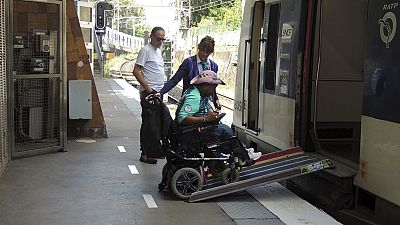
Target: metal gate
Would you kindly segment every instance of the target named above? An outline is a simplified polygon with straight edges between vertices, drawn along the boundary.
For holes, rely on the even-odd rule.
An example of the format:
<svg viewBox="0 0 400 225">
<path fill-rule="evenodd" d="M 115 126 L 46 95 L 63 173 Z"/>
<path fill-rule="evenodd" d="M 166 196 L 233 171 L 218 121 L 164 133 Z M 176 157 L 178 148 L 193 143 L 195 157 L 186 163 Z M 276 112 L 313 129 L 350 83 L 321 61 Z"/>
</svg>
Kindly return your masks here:
<svg viewBox="0 0 400 225">
<path fill-rule="evenodd" d="M 6 37 L 5 35 L 6 25 L 5 21 L 6 17 L 6 10 L 5 1 L 0 1 L 0 175 L 8 160 L 7 151 L 8 144 L 7 117 L 7 88 L 6 81 L 7 83 L 6 74 Z"/>
<path fill-rule="evenodd" d="M 64 94 L 63 87 L 64 78 L 63 67 L 63 42 L 63 19 L 64 11 L 62 1 L 52 0 L 47 0 L 46 2 L 17 0 L 13 2 L 13 68 L 11 89 L 12 91 L 12 102 L 13 110 L 11 111 L 13 122 L 13 127 L 12 135 L 13 145 L 12 158 L 16 157 L 36 154 L 46 152 L 56 151 L 63 148 L 63 114 L 63 98 Z"/>
</svg>

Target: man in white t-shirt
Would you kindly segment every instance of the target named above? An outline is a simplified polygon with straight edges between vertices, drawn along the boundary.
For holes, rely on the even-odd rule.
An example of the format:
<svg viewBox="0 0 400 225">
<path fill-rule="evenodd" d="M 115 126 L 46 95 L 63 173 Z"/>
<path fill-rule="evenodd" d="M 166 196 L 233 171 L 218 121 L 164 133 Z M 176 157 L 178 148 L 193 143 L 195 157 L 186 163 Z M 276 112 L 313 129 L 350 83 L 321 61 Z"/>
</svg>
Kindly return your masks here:
<svg viewBox="0 0 400 225">
<path fill-rule="evenodd" d="M 142 153 L 141 154 L 140 161 L 151 164 L 154 164 L 158 161 L 150 157 L 149 159 L 148 153 L 143 146 L 143 142 L 146 141 L 143 132 L 143 124 L 146 124 L 146 120 L 153 119 L 143 114 L 150 106 L 144 99 L 146 96 L 152 93 L 156 93 L 160 91 L 164 84 L 164 62 L 162 56 L 160 47 L 165 39 L 165 30 L 161 27 L 154 27 L 151 32 L 150 37 L 150 42 L 141 49 L 138 55 L 134 68 L 133 73 L 140 85 L 139 89 L 140 93 L 141 102 L 142 110 L 142 122 L 140 140 L 141 149 Z"/>
</svg>

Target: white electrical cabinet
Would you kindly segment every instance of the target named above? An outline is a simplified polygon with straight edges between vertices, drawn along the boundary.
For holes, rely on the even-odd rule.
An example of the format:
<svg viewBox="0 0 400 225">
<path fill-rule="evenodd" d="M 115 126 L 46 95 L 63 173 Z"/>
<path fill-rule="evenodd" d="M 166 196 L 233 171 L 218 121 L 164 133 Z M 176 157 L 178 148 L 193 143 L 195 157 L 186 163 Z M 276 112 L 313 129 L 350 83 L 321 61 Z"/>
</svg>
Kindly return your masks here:
<svg viewBox="0 0 400 225">
<path fill-rule="evenodd" d="M 69 83 L 69 119 L 92 119 L 92 80 L 70 80 Z"/>
</svg>

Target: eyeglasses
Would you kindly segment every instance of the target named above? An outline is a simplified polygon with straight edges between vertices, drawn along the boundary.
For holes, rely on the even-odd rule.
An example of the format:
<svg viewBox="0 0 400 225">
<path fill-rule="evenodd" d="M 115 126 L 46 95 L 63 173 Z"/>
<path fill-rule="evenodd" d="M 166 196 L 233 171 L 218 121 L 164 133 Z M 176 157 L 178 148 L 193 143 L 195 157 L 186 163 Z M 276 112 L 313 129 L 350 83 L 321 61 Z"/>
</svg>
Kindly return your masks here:
<svg viewBox="0 0 400 225">
<path fill-rule="evenodd" d="M 167 39 L 160 37 L 156 37 L 154 36 L 155 39 L 160 42 L 160 41 L 164 41 Z"/>
</svg>

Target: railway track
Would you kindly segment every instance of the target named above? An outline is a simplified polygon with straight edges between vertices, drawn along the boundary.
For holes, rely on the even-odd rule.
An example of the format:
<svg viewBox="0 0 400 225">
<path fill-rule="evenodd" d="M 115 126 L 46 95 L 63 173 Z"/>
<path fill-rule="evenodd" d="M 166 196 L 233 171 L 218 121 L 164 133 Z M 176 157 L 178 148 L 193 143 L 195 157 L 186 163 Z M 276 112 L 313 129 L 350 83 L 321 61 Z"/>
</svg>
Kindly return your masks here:
<svg viewBox="0 0 400 225">
<path fill-rule="evenodd" d="M 233 111 L 234 103 L 234 98 L 231 97 L 225 94 L 217 89 L 217 94 L 221 103 L 222 107 L 228 110 Z M 112 76 L 116 78 L 121 78 L 125 79 L 128 83 L 135 87 L 138 87 L 139 85 L 138 81 L 135 78 L 132 74 L 133 73 L 125 72 L 121 72 L 117 71 L 114 73 L 112 73 Z M 177 103 L 178 102 L 182 92 L 182 86 L 178 85 L 172 89 L 168 94 L 169 94 L 169 101 L 173 103 Z"/>
</svg>

